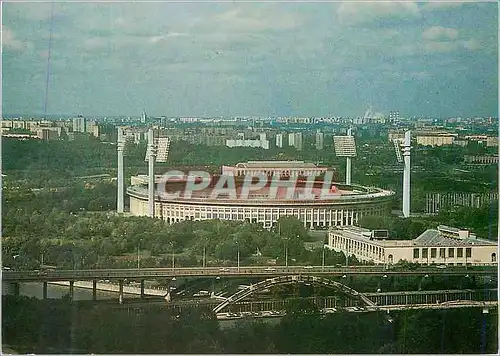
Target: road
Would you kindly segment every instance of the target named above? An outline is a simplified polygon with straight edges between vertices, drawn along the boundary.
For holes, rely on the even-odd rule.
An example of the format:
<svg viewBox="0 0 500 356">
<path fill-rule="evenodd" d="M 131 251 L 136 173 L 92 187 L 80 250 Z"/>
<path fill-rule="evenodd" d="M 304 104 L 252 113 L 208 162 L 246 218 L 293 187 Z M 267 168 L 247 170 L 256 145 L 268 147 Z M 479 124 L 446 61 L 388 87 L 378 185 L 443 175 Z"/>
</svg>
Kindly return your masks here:
<svg viewBox="0 0 500 356">
<path fill-rule="evenodd" d="M 157 278 L 190 277 L 222 277 L 226 278 L 237 277 L 271 277 L 287 275 L 300 275 L 333 276 L 340 277 L 354 275 L 464 275 L 497 275 L 497 266 L 467 268 L 463 267 L 450 267 L 446 268 L 424 267 L 409 270 L 394 268 L 387 269 L 383 266 L 355 266 L 351 267 L 315 266 L 294 266 L 286 267 L 282 266 L 266 267 L 245 266 L 245 267 L 232 267 L 222 268 L 218 267 L 162 268 L 124 269 L 65 270 L 29 271 L 2 271 L 2 279 L 6 282 L 51 281 L 73 281 L 111 279 L 134 279 Z"/>
</svg>

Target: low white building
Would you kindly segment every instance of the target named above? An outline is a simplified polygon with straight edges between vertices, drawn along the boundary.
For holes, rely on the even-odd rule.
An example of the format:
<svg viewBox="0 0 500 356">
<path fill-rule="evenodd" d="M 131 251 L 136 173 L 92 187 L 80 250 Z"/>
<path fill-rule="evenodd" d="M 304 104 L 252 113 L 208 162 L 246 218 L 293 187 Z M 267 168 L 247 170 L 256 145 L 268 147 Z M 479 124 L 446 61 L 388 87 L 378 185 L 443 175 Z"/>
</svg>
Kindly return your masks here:
<svg viewBox="0 0 500 356">
<path fill-rule="evenodd" d="M 394 264 L 402 260 L 414 263 L 425 264 L 472 265 L 497 264 L 497 242 L 478 238 L 467 230 L 462 230 L 451 227 L 441 226 L 436 229 L 429 229 L 413 240 L 390 240 L 386 230 L 370 230 L 354 226 L 344 226 L 330 229 L 328 239 L 328 248 L 346 253 L 350 256 L 354 255 L 358 260 L 384 264 Z"/>
<path fill-rule="evenodd" d="M 307 176 L 319 176 L 326 173 L 328 171 L 328 167 L 317 166 L 316 164 L 302 161 L 249 161 L 245 163 L 238 163 L 234 166 L 222 166 L 222 175 L 245 176 L 255 176 L 261 173 L 270 176 L 274 175 L 290 177 Z"/>
</svg>

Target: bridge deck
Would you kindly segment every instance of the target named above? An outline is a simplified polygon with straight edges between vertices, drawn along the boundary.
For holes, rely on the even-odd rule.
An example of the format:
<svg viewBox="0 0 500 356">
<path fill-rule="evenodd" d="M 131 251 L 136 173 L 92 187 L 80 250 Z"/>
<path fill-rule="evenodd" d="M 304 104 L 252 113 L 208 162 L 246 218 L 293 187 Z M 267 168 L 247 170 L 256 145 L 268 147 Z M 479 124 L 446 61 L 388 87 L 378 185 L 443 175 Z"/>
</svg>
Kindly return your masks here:
<svg viewBox="0 0 500 356">
<path fill-rule="evenodd" d="M 77 270 L 23 271 L 2 271 L 2 280 L 11 282 L 32 281 L 54 281 L 116 279 L 130 279 L 186 277 L 222 277 L 226 278 L 245 277 L 272 277 L 288 275 L 302 275 L 329 276 L 334 277 L 354 275 L 467 275 L 497 275 L 497 266 L 468 268 L 462 267 L 452 267 L 444 269 L 425 267 L 410 270 L 392 268 L 388 269 L 376 266 L 364 267 L 297 266 L 285 267 L 275 267 L 231 267 L 225 268 L 213 267 L 203 268 L 199 267 L 187 268 L 158 268 L 136 269 L 111 269 Z"/>
</svg>

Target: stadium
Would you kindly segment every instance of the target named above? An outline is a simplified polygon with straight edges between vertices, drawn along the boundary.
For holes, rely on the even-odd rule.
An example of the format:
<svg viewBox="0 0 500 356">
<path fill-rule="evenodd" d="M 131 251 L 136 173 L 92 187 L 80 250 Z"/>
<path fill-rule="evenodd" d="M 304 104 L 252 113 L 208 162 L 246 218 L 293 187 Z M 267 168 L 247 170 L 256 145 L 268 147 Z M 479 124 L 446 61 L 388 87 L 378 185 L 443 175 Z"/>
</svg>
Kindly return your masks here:
<svg viewBox="0 0 500 356">
<path fill-rule="evenodd" d="M 228 174 L 211 175 L 205 186 L 201 185 L 199 179 L 195 182 L 186 175 L 165 181 L 163 176 L 155 176 L 154 209 L 154 216 L 163 219 L 169 224 L 186 220 L 203 220 L 216 219 L 244 221 L 261 224 L 266 228 L 272 227 L 281 216 L 295 216 L 309 229 L 319 229 L 334 226 L 355 225 L 363 216 L 388 214 L 395 192 L 352 184 L 332 183 L 325 179 L 325 171 L 305 175 L 301 166 L 302 162 L 294 162 L 296 174 L 290 174 L 288 165 L 286 177 L 295 176 L 295 179 L 281 180 L 276 184 L 275 173 L 280 172 L 279 177 L 284 177 L 283 168 L 275 161 L 271 170 L 268 162 L 249 162 L 256 166 L 260 165 L 267 167 L 261 172 L 270 179 L 259 186 L 255 184 L 255 176 L 245 180 L 245 176 Z M 130 200 L 130 214 L 138 216 L 148 216 L 148 176 L 133 176 L 131 180 L 132 185 L 126 190 Z M 252 182 L 252 190 L 246 187 L 247 182 Z M 190 185 L 196 184 L 196 190 L 188 189 Z"/>
</svg>

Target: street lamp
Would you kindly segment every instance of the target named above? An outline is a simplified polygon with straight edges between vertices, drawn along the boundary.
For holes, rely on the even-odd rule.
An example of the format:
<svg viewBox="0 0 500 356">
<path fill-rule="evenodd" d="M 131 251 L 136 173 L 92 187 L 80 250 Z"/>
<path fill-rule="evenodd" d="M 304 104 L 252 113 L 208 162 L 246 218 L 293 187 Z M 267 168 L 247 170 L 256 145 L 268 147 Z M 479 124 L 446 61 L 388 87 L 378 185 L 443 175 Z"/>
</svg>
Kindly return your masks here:
<svg viewBox="0 0 500 356">
<path fill-rule="evenodd" d="M 238 273 L 240 269 L 240 251 L 239 242 L 240 241 L 236 240 L 237 250 L 237 263 Z"/>
<path fill-rule="evenodd" d="M 140 241 L 141 243 L 140 239 L 137 246 L 137 269 L 140 269 Z"/>
<path fill-rule="evenodd" d="M 168 244 L 170 244 L 172 251 L 172 269 L 176 268 L 175 267 L 175 260 L 174 245 L 172 241 Z"/>
<path fill-rule="evenodd" d="M 285 244 L 285 266 L 288 267 L 288 242 L 289 238 L 284 238 Z"/>
<path fill-rule="evenodd" d="M 424 278 L 428 278 L 430 276 L 427 274 L 423 276 L 420 280 L 419 285 L 419 289 L 418 289 L 419 291 L 422 290 L 422 282 L 426 279 Z"/>
<path fill-rule="evenodd" d="M 204 244 L 203 249 L 203 268 L 207 267 L 206 266 L 206 247 Z"/>
<path fill-rule="evenodd" d="M 325 247 L 323 244 L 322 257 L 322 271 L 324 271 L 325 263 Z"/>
</svg>

